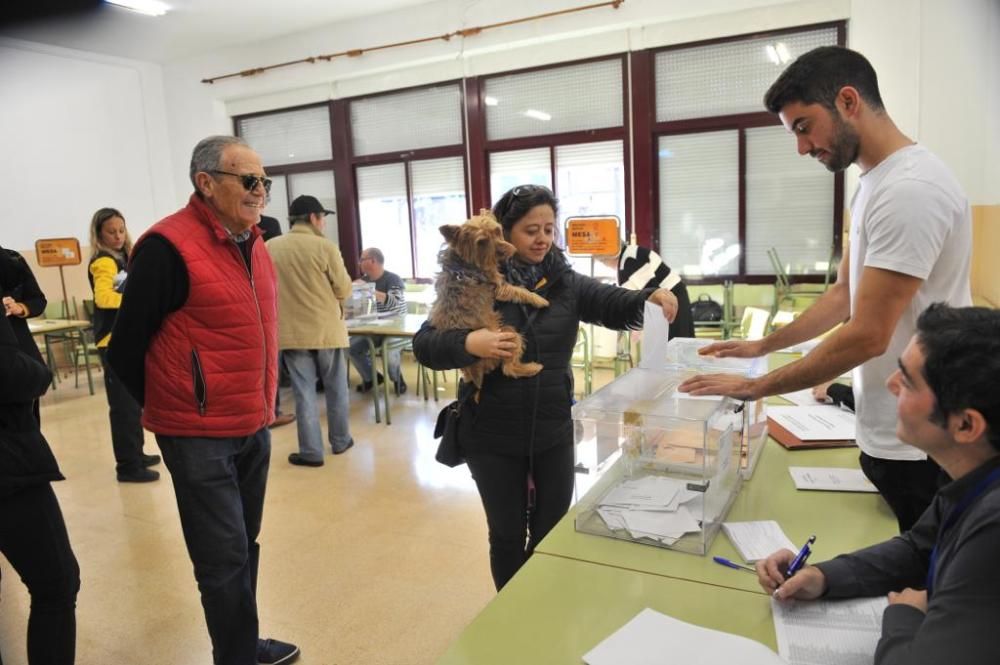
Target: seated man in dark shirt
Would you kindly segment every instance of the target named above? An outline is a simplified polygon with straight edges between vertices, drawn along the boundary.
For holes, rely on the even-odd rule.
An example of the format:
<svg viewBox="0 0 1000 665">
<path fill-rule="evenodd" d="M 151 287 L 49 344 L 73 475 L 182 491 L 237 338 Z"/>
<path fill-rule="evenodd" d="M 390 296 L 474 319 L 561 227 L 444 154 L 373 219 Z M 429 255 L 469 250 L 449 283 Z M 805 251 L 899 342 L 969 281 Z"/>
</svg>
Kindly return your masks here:
<svg viewBox="0 0 1000 665">
<path fill-rule="evenodd" d="M 897 397 L 897 437 L 931 456 L 953 480 L 939 490 L 930 506 L 910 530 L 888 541 L 802 569 L 787 579 L 785 574 L 795 554 L 785 549 L 756 564 L 761 586 L 779 599 L 849 598 L 888 594 L 889 605 L 883 616 L 882 635 L 873 658 L 876 665 L 957 663 L 979 665 L 1000 663 L 1000 644 L 993 632 L 1000 623 L 1000 577 L 995 570 L 1000 557 L 1000 396 L 994 386 L 1000 371 L 1000 311 L 973 307 L 954 309 L 940 303 L 929 308 L 918 318 L 917 332 L 899 359 L 899 369 L 888 379 L 888 387 Z"/>
</svg>

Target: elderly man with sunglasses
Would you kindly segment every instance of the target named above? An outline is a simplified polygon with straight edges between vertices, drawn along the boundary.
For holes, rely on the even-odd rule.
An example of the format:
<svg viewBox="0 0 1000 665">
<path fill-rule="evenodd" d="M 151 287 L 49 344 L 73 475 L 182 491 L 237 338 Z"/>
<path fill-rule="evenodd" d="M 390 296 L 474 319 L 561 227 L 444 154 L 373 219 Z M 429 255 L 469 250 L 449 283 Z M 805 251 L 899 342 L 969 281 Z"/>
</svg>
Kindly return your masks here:
<svg viewBox="0 0 1000 665">
<path fill-rule="evenodd" d="M 269 425 L 274 418 L 277 371 L 277 295 L 275 271 L 257 226 L 271 182 L 264 174 L 259 156 L 240 138 L 214 135 L 199 142 L 193 151 L 189 172 L 194 191 L 185 207 L 152 226 L 135 244 L 129 267 L 129 278 L 113 331 L 108 359 L 117 374 L 144 409 L 142 425 L 154 433 L 173 482 L 182 528 L 201 596 L 216 665 L 233 665 L 290 663 L 300 653 L 295 645 L 259 637 L 256 592 L 260 529 L 270 454 Z"/>
</svg>

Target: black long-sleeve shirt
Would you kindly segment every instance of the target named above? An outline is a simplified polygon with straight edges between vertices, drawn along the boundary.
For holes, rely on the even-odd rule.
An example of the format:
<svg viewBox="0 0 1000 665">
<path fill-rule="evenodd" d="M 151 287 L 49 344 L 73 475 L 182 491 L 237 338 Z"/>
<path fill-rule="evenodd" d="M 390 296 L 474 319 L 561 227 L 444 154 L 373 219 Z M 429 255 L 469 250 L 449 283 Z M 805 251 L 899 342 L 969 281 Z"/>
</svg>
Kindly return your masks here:
<svg viewBox="0 0 1000 665">
<path fill-rule="evenodd" d="M 47 307 L 47 300 L 25 259 L 17 251 L 0 248 L 0 297 L 10 297 L 28 309 L 25 317 L 11 316 L 9 320 L 20 349 L 31 357 L 39 361 L 43 360 L 25 319 L 42 315 Z"/>
<path fill-rule="evenodd" d="M 1000 481 L 996 482 L 972 504 L 951 528 L 939 539 L 940 528 L 952 510 L 968 492 L 1000 465 L 1000 455 L 966 475 L 940 489 L 931 505 L 910 531 L 874 546 L 817 565 L 825 575 L 829 598 L 876 596 L 908 588 L 925 588 L 931 553 L 936 542 L 939 548 L 933 588 L 926 615 L 911 606 L 900 604 L 888 606 L 883 616 L 883 631 L 875 655 L 875 665 L 940 665 L 945 662 L 966 665 L 994 665 L 1000 662 L 1000 643 L 994 632 L 1000 624 L 1000 575 L 996 572 L 1000 557 Z"/>
<path fill-rule="evenodd" d="M 168 314 L 181 308 L 188 297 L 189 281 L 186 267 L 176 250 L 163 236 L 151 235 L 135 248 L 130 262 L 129 275 L 112 332 L 108 358 L 115 373 L 140 405 L 144 404 L 145 355 L 153 337 Z"/>
</svg>

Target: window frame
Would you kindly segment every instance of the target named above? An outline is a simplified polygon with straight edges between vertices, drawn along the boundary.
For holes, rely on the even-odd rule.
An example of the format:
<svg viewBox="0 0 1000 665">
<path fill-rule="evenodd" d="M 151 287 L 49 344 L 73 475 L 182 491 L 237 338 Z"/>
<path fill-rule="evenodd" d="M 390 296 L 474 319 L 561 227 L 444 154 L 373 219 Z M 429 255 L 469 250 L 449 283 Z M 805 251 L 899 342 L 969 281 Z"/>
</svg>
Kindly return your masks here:
<svg viewBox="0 0 1000 665">
<path fill-rule="evenodd" d="M 651 244 L 658 252 L 660 248 L 660 172 L 656 146 L 660 137 L 723 130 L 736 130 L 738 135 L 738 236 L 741 250 L 737 273 L 715 275 L 703 277 L 685 276 L 685 281 L 691 284 L 718 284 L 727 281 L 748 284 L 772 284 L 776 276 L 767 274 L 746 274 L 746 257 L 747 222 L 746 213 L 746 129 L 781 125 L 780 120 L 768 111 L 702 117 L 660 122 L 656 121 L 656 54 L 671 51 L 762 38 L 770 38 L 824 28 L 835 28 L 837 32 L 837 45 L 846 46 L 846 21 L 833 21 L 669 45 L 640 52 L 638 68 L 648 70 L 648 86 L 634 85 L 639 98 L 635 104 L 645 106 L 649 126 L 648 141 L 650 177 L 649 225 L 639 237 L 649 239 Z M 843 214 L 844 204 L 844 171 L 835 174 L 832 218 L 834 247 L 834 262 L 839 262 L 842 255 Z M 824 283 L 825 275 L 795 275 L 796 283 Z"/>
</svg>

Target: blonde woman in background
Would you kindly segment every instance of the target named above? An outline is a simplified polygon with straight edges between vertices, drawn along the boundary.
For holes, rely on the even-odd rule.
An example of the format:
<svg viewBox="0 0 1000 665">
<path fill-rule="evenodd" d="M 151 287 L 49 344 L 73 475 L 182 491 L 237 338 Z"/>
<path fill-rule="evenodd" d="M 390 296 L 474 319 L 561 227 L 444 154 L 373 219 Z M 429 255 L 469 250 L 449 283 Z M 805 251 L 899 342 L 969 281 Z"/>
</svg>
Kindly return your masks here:
<svg viewBox="0 0 1000 665">
<path fill-rule="evenodd" d="M 101 208 L 93 216 L 90 228 L 90 242 L 92 254 L 89 266 L 89 277 L 94 297 L 94 334 L 103 369 L 118 482 L 149 482 L 159 479 L 159 473 L 147 468 L 160 462 L 160 456 L 143 454 L 144 433 L 140 422 L 142 410 L 107 362 L 107 352 L 113 324 L 122 300 L 127 273 L 128 255 L 133 245 L 121 213 L 114 208 Z"/>
</svg>

